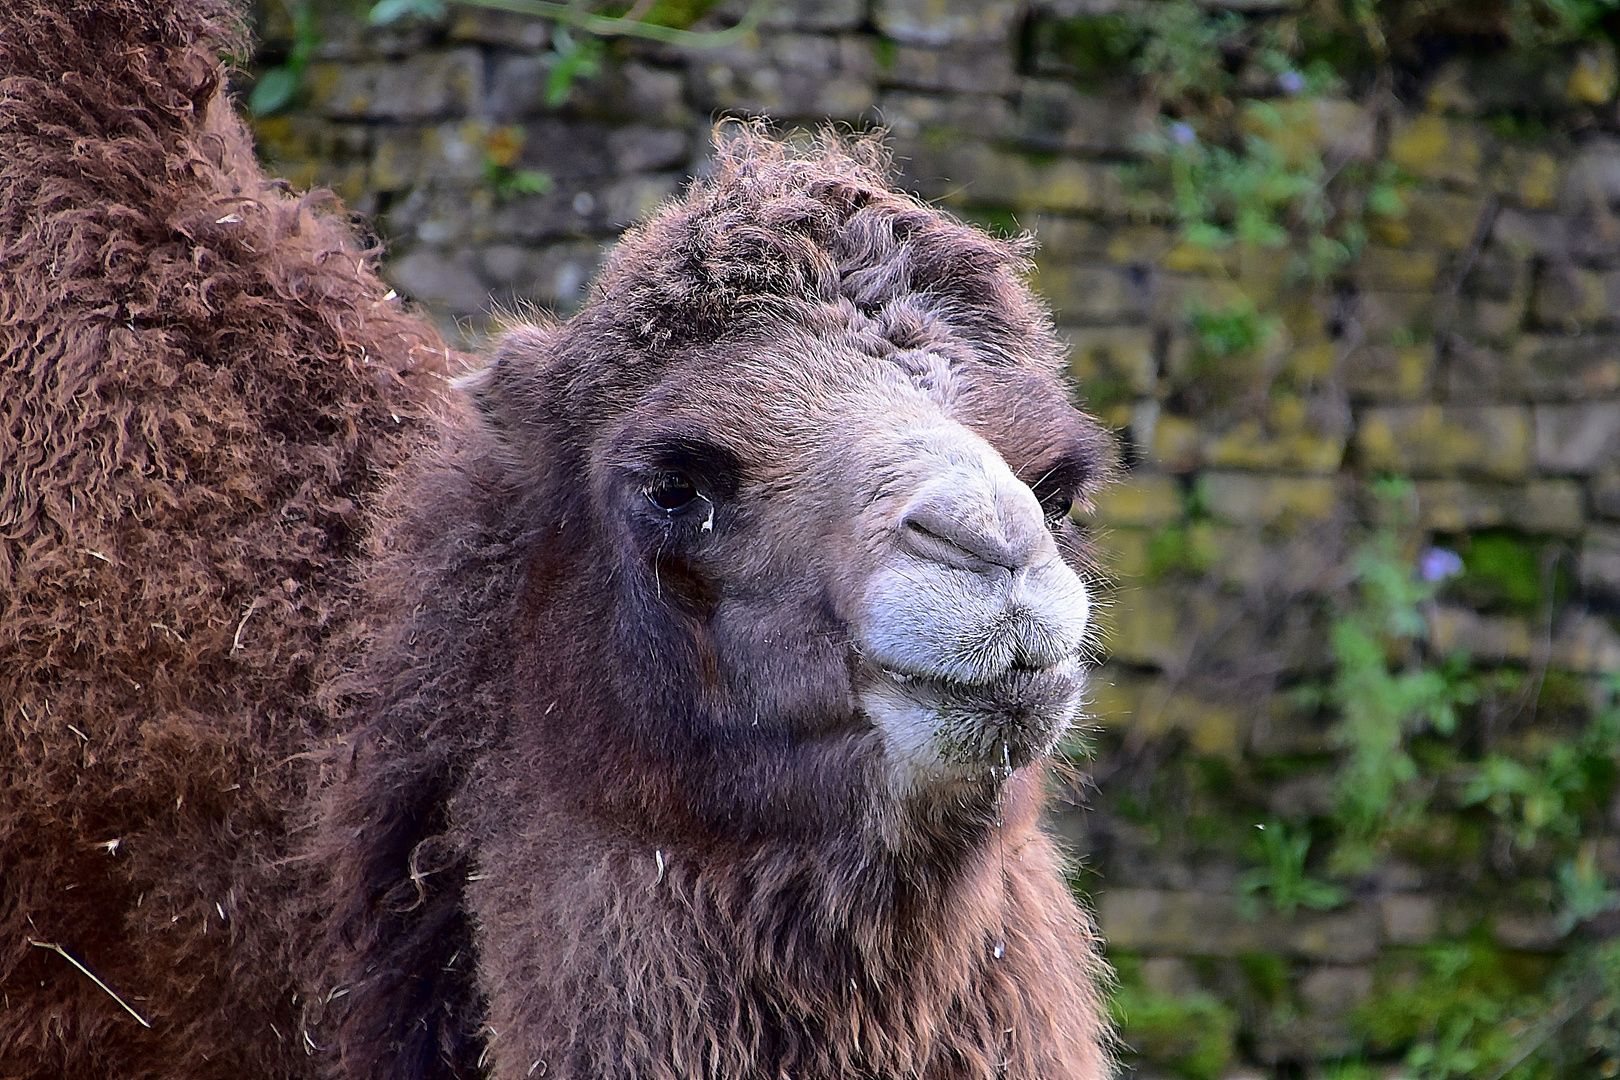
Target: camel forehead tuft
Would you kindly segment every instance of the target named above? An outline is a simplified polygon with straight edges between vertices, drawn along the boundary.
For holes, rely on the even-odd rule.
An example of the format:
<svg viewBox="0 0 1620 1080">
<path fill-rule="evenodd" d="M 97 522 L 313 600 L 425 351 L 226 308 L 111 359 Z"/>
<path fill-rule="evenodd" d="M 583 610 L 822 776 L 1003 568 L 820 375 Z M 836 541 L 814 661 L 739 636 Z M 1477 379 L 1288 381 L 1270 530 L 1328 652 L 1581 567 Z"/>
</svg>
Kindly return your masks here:
<svg viewBox="0 0 1620 1080">
<path fill-rule="evenodd" d="M 812 328 L 833 309 L 859 312 L 899 348 L 912 348 L 931 335 L 928 324 L 940 319 L 1001 351 L 1020 351 L 1022 340 L 1045 329 L 1044 314 L 1020 279 L 1027 267 L 1029 240 L 998 240 L 892 187 L 886 150 L 877 136 L 846 139 L 827 131 L 808 147 L 774 140 L 752 126 L 721 136 L 712 174 L 621 241 L 592 297 L 592 308 L 606 312 L 639 350 L 654 353 L 788 321 Z"/>
</svg>

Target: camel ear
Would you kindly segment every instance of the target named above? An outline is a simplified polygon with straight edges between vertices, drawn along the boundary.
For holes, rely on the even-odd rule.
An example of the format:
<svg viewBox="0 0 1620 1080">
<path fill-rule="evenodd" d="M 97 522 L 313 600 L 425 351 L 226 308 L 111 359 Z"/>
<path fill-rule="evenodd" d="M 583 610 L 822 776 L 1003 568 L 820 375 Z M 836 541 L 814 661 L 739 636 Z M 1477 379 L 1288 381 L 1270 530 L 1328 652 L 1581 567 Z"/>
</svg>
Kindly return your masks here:
<svg viewBox="0 0 1620 1080">
<path fill-rule="evenodd" d="M 555 331 L 535 326 L 519 326 L 505 332 L 498 341 L 493 357 L 485 367 L 456 379 L 454 385 L 466 395 L 488 431 L 504 444 L 517 450 L 529 444 L 534 434 L 534 418 L 543 414 L 542 392 L 547 382 L 544 373 L 551 361 L 555 339 Z"/>
</svg>

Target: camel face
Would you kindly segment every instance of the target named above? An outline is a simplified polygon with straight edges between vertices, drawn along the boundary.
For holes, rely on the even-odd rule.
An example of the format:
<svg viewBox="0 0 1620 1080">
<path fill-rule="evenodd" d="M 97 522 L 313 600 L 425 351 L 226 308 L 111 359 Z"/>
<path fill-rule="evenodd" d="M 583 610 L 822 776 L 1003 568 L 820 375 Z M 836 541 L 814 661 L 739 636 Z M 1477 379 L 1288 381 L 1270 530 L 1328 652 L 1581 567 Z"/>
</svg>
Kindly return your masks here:
<svg viewBox="0 0 1620 1080">
<path fill-rule="evenodd" d="M 805 737 L 866 728 L 879 734 L 889 785 L 900 796 L 935 794 L 957 781 L 995 781 L 1053 749 L 1080 706 L 1089 604 L 1067 512 L 1086 480 L 1100 471 L 1092 424 L 1072 409 L 1046 365 L 1008 366 L 917 304 L 907 304 L 924 337 L 901 349 L 849 304 L 838 306 L 819 335 L 796 332 L 748 350 L 696 351 L 669 367 L 603 441 L 596 465 L 599 499 L 618 506 L 619 535 L 627 550 L 625 580 L 639 583 L 639 606 L 664 607 L 704 641 L 714 722 Z"/>
</svg>

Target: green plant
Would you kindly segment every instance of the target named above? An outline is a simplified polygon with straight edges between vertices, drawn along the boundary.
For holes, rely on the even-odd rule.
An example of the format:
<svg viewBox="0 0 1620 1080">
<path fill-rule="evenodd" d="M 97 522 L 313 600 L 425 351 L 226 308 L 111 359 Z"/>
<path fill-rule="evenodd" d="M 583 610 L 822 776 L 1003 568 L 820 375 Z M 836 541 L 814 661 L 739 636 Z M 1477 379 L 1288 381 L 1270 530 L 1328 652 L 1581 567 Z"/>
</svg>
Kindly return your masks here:
<svg viewBox="0 0 1620 1080">
<path fill-rule="evenodd" d="M 1331 862 L 1340 871 L 1363 871 L 1375 862 L 1379 845 L 1391 830 L 1412 821 L 1428 802 L 1411 749 L 1411 737 L 1426 729 L 1444 737 L 1456 731 L 1458 707 L 1478 700 L 1478 690 L 1463 656 L 1432 665 L 1420 647 L 1428 629 L 1419 607 L 1433 596 L 1435 585 L 1416 575 L 1404 550 L 1414 489 L 1407 480 L 1387 478 L 1375 481 L 1370 491 L 1389 523 L 1373 532 L 1352 556 L 1353 596 L 1331 624 L 1329 642 L 1334 671 L 1323 698 L 1338 714 L 1331 736 L 1344 754 L 1337 772 L 1335 819 L 1340 835 Z"/>
<path fill-rule="evenodd" d="M 1238 886 L 1240 908 L 1249 918 L 1258 917 L 1259 909 L 1255 900 L 1258 893 L 1266 893 L 1274 910 L 1286 915 L 1292 914 L 1301 906 L 1318 910 L 1330 909 L 1343 903 L 1347 896 L 1345 890 L 1308 873 L 1306 866 L 1313 840 L 1307 829 L 1294 827 L 1274 818 L 1270 823 L 1256 826 L 1257 836 L 1250 848 L 1251 855 L 1261 864 L 1240 876 Z"/>
<path fill-rule="evenodd" d="M 1192 1080 L 1215 1080 L 1225 1072 L 1235 1055 L 1236 1014 L 1210 992 L 1201 989 L 1185 995 L 1170 995 L 1141 982 L 1140 963 L 1135 957 L 1114 957 L 1121 984 L 1111 1002 L 1111 1011 L 1124 1046 L 1139 1060 L 1164 1067 L 1177 1076 Z"/>
<path fill-rule="evenodd" d="M 624 6 L 615 14 L 595 10 L 587 0 L 558 3 L 545 0 L 453 0 L 461 4 L 548 19 L 555 23 L 600 37 L 632 36 L 693 48 L 712 48 L 736 43 L 754 29 L 763 14 L 762 1 L 751 4 L 737 24 L 723 31 L 697 32 L 685 29 L 716 4 L 718 0 L 661 0 Z M 443 16 L 450 0 L 376 0 L 368 15 L 373 24 L 382 25 L 406 18 L 438 19 Z"/>
<path fill-rule="evenodd" d="M 486 184 L 498 198 L 504 200 L 520 194 L 547 194 L 556 187 L 553 178 L 547 173 L 536 170 L 519 168 L 518 164 L 527 133 L 521 126 L 509 125 L 493 130 L 485 140 L 483 163 L 483 176 Z"/>
<path fill-rule="evenodd" d="M 1272 341 L 1280 328 L 1280 319 L 1274 315 L 1261 312 L 1250 298 L 1244 297 L 1220 307 L 1208 308 L 1196 303 L 1190 308 L 1189 319 L 1195 342 L 1195 366 L 1212 366 L 1230 358 L 1262 352 Z"/>
<path fill-rule="evenodd" d="M 1167 526 L 1154 533 L 1149 540 L 1147 576 L 1150 581 L 1158 581 L 1177 573 L 1204 574 L 1217 562 L 1219 553 L 1215 545 L 1213 530 L 1207 521 L 1193 521 Z"/>
<path fill-rule="evenodd" d="M 1473 533 L 1461 547 L 1464 572 L 1447 590 L 1476 606 L 1519 612 L 1533 612 L 1542 607 L 1547 589 L 1542 569 L 1543 543 L 1501 529 Z"/>
<path fill-rule="evenodd" d="M 545 99 L 548 106 L 556 108 L 567 102 L 576 80 L 595 76 L 601 70 L 601 59 L 605 50 L 599 38 L 587 35 L 575 39 L 566 26 L 559 26 L 554 33 L 550 67 L 547 74 Z"/>
<path fill-rule="evenodd" d="M 272 115 L 290 106 L 298 96 L 304 70 L 320 44 L 321 36 L 316 22 L 313 4 L 307 0 L 292 5 L 282 0 L 294 28 L 293 43 L 288 55 L 281 64 L 267 69 L 259 78 L 248 98 L 248 107 L 255 116 L 263 117 Z"/>
<path fill-rule="evenodd" d="M 1434 946 L 1420 953 L 1414 970 L 1398 963 L 1384 971 L 1379 991 L 1352 1014 L 1352 1024 L 1373 1052 L 1400 1051 L 1412 1080 L 1450 1080 L 1455 1077 L 1485 1076 L 1490 1067 L 1505 1060 L 1513 1052 L 1515 1023 L 1534 1008 L 1533 987 L 1514 971 L 1500 951 L 1480 939 Z"/>
</svg>

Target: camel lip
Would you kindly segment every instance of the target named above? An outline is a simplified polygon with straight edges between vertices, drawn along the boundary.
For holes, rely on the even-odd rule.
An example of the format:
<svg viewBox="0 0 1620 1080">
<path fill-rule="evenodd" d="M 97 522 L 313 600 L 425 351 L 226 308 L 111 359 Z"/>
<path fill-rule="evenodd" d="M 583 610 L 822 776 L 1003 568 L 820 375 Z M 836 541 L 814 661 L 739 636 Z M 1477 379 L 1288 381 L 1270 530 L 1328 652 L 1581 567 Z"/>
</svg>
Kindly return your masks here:
<svg viewBox="0 0 1620 1080">
<path fill-rule="evenodd" d="M 883 679 L 910 692 L 936 692 L 959 698 L 981 697 L 991 699 L 1042 689 L 1056 690 L 1067 684 L 1077 688 L 1084 684 L 1086 664 L 1077 651 L 1056 664 L 1041 668 L 1007 667 L 987 678 L 968 681 L 951 678 L 935 672 L 907 670 L 878 662 L 870 665 Z"/>
</svg>

